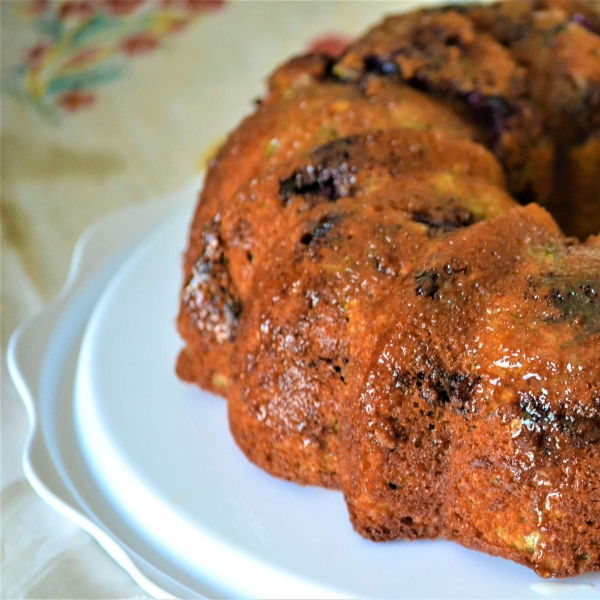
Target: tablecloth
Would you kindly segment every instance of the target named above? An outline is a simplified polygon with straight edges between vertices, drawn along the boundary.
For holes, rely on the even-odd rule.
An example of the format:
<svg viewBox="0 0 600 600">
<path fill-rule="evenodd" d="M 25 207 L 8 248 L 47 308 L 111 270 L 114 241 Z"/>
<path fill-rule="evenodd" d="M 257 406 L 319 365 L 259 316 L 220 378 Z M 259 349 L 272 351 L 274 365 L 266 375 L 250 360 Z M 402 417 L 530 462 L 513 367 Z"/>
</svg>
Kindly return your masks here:
<svg viewBox="0 0 600 600">
<path fill-rule="evenodd" d="M 312 48 L 337 53 L 351 36 L 355 36 L 389 12 L 411 8 L 415 2 L 276 1 L 180 0 L 4 0 L 0 1 L 1 44 L 1 137 L 2 231 L 1 249 L 2 403 L 1 460 L 2 488 L 2 598 L 141 598 L 149 597 L 87 534 L 39 499 L 25 479 L 20 460 L 28 429 L 26 412 L 6 371 L 6 345 L 16 326 L 56 296 L 65 279 L 76 240 L 90 224 L 112 211 L 147 200 L 183 186 L 200 171 L 228 131 L 253 108 L 253 101 L 261 96 L 266 75 L 286 57 Z"/>
</svg>

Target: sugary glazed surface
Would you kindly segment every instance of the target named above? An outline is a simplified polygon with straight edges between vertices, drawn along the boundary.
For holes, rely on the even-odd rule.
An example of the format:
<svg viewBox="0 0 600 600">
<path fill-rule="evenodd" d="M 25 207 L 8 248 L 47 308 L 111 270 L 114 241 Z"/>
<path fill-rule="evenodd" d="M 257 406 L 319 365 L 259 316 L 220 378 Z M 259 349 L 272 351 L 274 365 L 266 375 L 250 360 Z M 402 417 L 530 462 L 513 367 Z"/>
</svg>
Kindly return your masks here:
<svg viewBox="0 0 600 600">
<path fill-rule="evenodd" d="M 441 537 L 525 564 L 545 576 L 567 576 L 600 569 L 600 235 L 600 159 L 600 3 L 592 0 L 509 0 L 492 6 L 462 5 L 392 16 L 358 40 L 337 61 L 320 55 L 301 56 L 284 64 L 271 76 L 264 101 L 231 134 L 211 165 L 192 224 L 186 257 L 178 327 L 185 344 L 176 365 L 179 377 L 227 397 L 232 434 L 248 458 L 273 475 L 299 483 L 342 488 L 355 530 L 373 540 Z"/>
</svg>

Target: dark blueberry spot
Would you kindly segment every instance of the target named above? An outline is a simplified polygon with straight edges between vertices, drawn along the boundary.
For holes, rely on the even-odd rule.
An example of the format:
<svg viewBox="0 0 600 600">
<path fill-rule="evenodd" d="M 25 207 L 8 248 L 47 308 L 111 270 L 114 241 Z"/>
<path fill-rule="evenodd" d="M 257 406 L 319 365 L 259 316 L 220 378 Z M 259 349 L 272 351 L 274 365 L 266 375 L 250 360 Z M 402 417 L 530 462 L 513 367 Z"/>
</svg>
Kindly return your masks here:
<svg viewBox="0 0 600 600">
<path fill-rule="evenodd" d="M 527 205 L 531 203 L 536 202 L 537 195 L 533 186 L 532 182 L 528 181 L 522 189 L 514 192 L 513 195 L 518 202 L 522 205 Z"/>
<path fill-rule="evenodd" d="M 290 198 L 296 191 L 296 178 L 293 174 L 290 178 L 280 180 L 280 196 L 285 205 L 287 204 Z"/>
<path fill-rule="evenodd" d="M 238 301 L 233 298 L 231 298 L 225 303 L 224 310 L 228 318 L 228 320 L 232 321 L 238 319 L 242 311 L 242 304 Z"/>
<path fill-rule="evenodd" d="M 421 223 L 425 224 L 429 226 L 431 223 L 431 217 L 430 213 L 423 211 L 415 211 L 411 213 L 411 219 L 415 222 Z"/>
<path fill-rule="evenodd" d="M 597 293 L 596 291 L 591 285 L 587 284 L 582 284 L 584 285 L 580 285 L 580 287 L 583 291 L 585 296 L 591 300 L 595 300 L 597 297 Z"/>
<path fill-rule="evenodd" d="M 555 442 L 554 436 L 556 432 L 566 435 L 574 447 L 583 448 L 589 444 L 595 444 L 600 442 L 600 419 L 596 417 L 585 417 L 569 415 L 552 411 L 545 397 L 538 397 L 532 394 L 524 394 L 518 403 L 522 409 L 521 419 L 527 429 L 538 436 L 532 440 L 539 446 L 548 446 Z"/>
<path fill-rule="evenodd" d="M 581 13 L 577 13 L 571 17 L 571 21 L 583 27 L 592 33 L 597 34 L 595 35 L 600 35 L 600 28 L 590 19 L 584 15 L 580 14 Z"/>
<path fill-rule="evenodd" d="M 318 224 L 314 229 L 312 234 L 314 239 L 318 240 L 325 238 L 327 234 L 334 226 L 336 219 L 332 219 L 330 215 L 322 218 Z"/>
<path fill-rule="evenodd" d="M 338 214 L 328 214 L 320 218 L 311 231 L 305 232 L 301 235 L 300 242 L 304 245 L 311 245 L 327 239 L 328 235 L 337 223 L 342 219 L 342 215 Z"/>
<path fill-rule="evenodd" d="M 418 389 L 420 397 L 434 407 L 450 406 L 454 410 L 464 413 L 470 402 L 474 388 L 479 383 L 479 378 L 455 372 L 447 372 L 438 365 L 428 365 L 428 371 L 420 371 L 415 374 L 405 373 L 395 374 L 396 388 L 407 390 L 414 385 Z M 427 416 L 432 419 L 435 415 L 434 411 L 427 411 Z"/>
<path fill-rule="evenodd" d="M 336 188 L 335 174 L 326 169 L 317 168 L 317 174 L 313 181 L 310 177 L 297 187 L 296 193 L 306 196 L 314 195 L 319 196 L 330 201 L 334 201 L 348 194 Z"/>
<path fill-rule="evenodd" d="M 420 91 L 431 93 L 435 91 L 433 86 L 429 79 L 422 73 L 418 72 L 415 76 L 407 80 L 407 83 L 413 88 Z"/>
<path fill-rule="evenodd" d="M 439 277 L 439 274 L 436 269 L 430 269 L 416 275 L 415 280 L 417 284 L 415 291 L 417 295 L 431 297 L 429 298 L 435 299 L 440 286 L 438 281 Z"/>
<path fill-rule="evenodd" d="M 439 233 L 445 233 L 472 225 L 475 221 L 474 217 L 468 209 L 460 207 L 454 207 L 438 214 L 435 214 L 430 211 L 415 211 L 411 213 L 411 219 L 415 222 L 423 224 L 428 227 L 428 235 L 433 237 Z"/>
<path fill-rule="evenodd" d="M 459 409 L 464 409 L 470 399 L 474 389 L 479 380 L 476 376 L 475 378 L 459 373 L 446 373 L 442 372 L 436 388 L 443 388 L 450 399 Z"/>
<path fill-rule="evenodd" d="M 309 245 L 312 241 L 313 237 L 312 233 L 308 232 L 305 232 L 300 239 L 300 242 L 305 245 Z"/>
<path fill-rule="evenodd" d="M 573 445 L 577 447 L 583 447 L 588 444 L 595 444 L 600 442 L 600 420 L 589 418 L 576 418 L 572 426 L 572 430 L 571 434 L 573 439 Z"/>
<path fill-rule="evenodd" d="M 440 380 L 436 381 L 434 379 L 432 387 L 436 394 L 435 399 L 437 403 L 442 405 L 450 403 L 450 397 L 449 392 L 445 385 L 443 381 Z M 426 398 L 431 400 L 433 398 L 429 397 L 431 398 Z"/>
<path fill-rule="evenodd" d="M 449 35 L 445 40 L 446 45 L 451 46 L 461 46 L 462 42 L 461 38 L 457 35 Z"/>
<path fill-rule="evenodd" d="M 457 98 L 462 98 L 473 111 L 473 116 L 483 129 L 487 131 L 488 138 L 487 143 L 489 147 L 493 148 L 503 136 L 510 127 L 509 125 L 512 118 L 520 115 L 520 108 L 515 104 L 510 104 L 507 100 L 500 96 L 496 95 L 491 96 L 482 94 L 478 92 L 472 92 L 467 94 L 459 93 Z"/>
<path fill-rule="evenodd" d="M 556 311 L 554 315 L 545 318 L 545 322 L 560 322 L 565 321 L 584 326 L 591 334 L 600 329 L 600 298 L 597 291 L 598 287 L 597 282 L 589 278 L 585 282 L 575 283 L 568 277 L 549 273 L 540 281 L 544 287 L 548 285 L 550 289 L 546 296 L 548 302 Z"/>
<path fill-rule="evenodd" d="M 413 524 L 413 520 L 412 517 L 408 516 L 407 517 L 403 517 L 401 520 L 402 523 L 409 526 Z"/>
<path fill-rule="evenodd" d="M 395 490 L 397 489 L 397 485 L 391 482 L 388 482 L 388 485 L 391 490 Z"/>
<path fill-rule="evenodd" d="M 474 109 L 488 114 L 493 124 L 496 125 L 502 124 L 514 111 L 505 99 L 500 96 L 488 96 L 478 93 L 470 93 L 467 98 L 467 103 Z"/>
<path fill-rule="evenodd" d="M 353 186 L 355 181 L 355 168 L 347 164 L 350 156 L 347 150 L 348 146 L 352 145 L 353 140 L 344 139 L 329 143 L 315 150 L 311 155 L 315 163 L 300 167 L 288 177 L 280 179 L 280 187 L 279 191 L 282 202 L 287 205 L 293 195 L 301 195 L 313 205 L 324 200 L 333 202 L 341 198 L 351 195 L 354 190 Z"/>
<path fill-rule="evenodd" d="M 370 73 L 382 76 L 387 76 L 398 75 L 400 72 L 399 67 L 392 57 L 381 57 L 374 54 L 367 54 L 364 60 L 364 70 L 366 73 Z"/>
</svg>

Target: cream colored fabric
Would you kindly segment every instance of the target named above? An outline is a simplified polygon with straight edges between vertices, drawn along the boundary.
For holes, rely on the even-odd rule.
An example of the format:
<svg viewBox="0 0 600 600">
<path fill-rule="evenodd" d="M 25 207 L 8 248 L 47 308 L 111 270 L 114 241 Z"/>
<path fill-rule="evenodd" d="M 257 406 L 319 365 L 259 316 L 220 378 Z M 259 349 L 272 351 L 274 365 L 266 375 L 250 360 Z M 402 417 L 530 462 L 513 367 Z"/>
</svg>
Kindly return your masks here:
<svg viewBox="0 0 600 600">
<path fill-rule="evenodd" d="M 124 571 L 120 569 L 88 534 L 56 512 L 33 493 L 26 481 L 20 480 L 2 491 L 2 519 L 3 523 L 2 556 L 2 598 L 149 598 Z"/>
<path fill-rule="evenodd" d="M 100 548 L 89 536 L 43 503 L 24 479 L 20 459 L 27 432 L 27 414 L 6 372 L 5 356 L 8 340 L 18 323 L 34 313 L 55 296 L 64 282 L 76 240 L 89 225 L 109 212 L 179 188 L 196 175 L 208 155 L 262 94 L 264 77 L 282 60 L 309 47 L 316 38 L 331 33 L 355 36 L 386 13 L 410 8 L 414 2 L 268 2 L 264 1 L 224 2 L 221 7 L 195 5 L 188 0 L 95 0 L 85 2 L 30 0 L 0 1 L 1 32 L 2 234 L 1 258 L 2 398 L 2 598 L 141 598 L 147 596 Z M 97 44 L 112 43 L 111 48 L 124 48 L 117 57 L 121 74 L 82 91 L 62 77 L 62 94 L 49 99 L 42 94 L 38 79 L 32 89 L 57 110 L 47 115 L 15 95 L 15 88 L 28 82 L 15 76 L 14 67 L 27 61 L 33 66 L 47 50 L 39 47 L 46 39 L 38 26 L 44 11 L 62 10 L 62 17 L 71 29 L 81 25 L 76 21 L 99 14 L 118 23 Z M 83 43 L 66 49 L 74 56 L 63 57 L 64 45 L 53 58 L 61 69 L 69 69 L 68 63 L 93 59 L 103 68 L 115 57 L 104 59 Z M 141 10 L 162 14 L 152 16 L 152 36 L 135 37 L 130 20 Z M 192 9 L 183 29 L 165 34 L 167 11 L 183 13 Z M 74 58 L 79 49 L 88 53 Z"/>
</svg>

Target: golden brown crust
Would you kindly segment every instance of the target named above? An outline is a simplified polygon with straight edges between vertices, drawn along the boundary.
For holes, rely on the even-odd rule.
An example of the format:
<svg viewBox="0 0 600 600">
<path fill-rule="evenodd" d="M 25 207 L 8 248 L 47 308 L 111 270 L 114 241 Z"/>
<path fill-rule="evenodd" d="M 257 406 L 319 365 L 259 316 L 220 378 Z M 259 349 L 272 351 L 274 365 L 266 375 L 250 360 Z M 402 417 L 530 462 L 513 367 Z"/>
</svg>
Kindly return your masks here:
<svg viewBox="0 0 600 600">
<path fill-rule="evenodd" d="M 229 419 L 238 444 L 256 464 L 275 475 L 306 484 L 338 486 L 338 427 L 341 407 L 360 380 L 375 337 L 369 336 L 375 305 L 394 289 L 398 277 L 425 248 L 451 232 L 510 208 L 514 203 L 503 191 L 482 178 L 502 183 L 502 175 L 494 158 L 475 144 L 446 137 L 438 133 L 395 130 L 349 138 L 318 148 L 301 161 L 282 170 L 277 178 L 267 175 L 254 192 L 262 205 L 241 215 L 246 220 L 255 211 L 257 222 L 244 228 L 247 244 L 237 257 L 247 268 L 238 272 L 248 291 L 244 317 L 233 354 L 233 382 L 229 398 Z M 279 181 L 287 182 L 292 173 L 294 187 L 289 190 L 283 210 Z M 312 186 L 314 179 L 306 177 L 320 173 L 325 176 L 321 189 Z M 258 232 L 273 241 L 265 254 Z M 259 223 L 270 223 L 270 228 L 259 230 Z M 252 264 L 246 259 L 245 252 L 253 253 Z"/>
<path fill-rule="evenodd" d="M 178 326 L 186 345 L 177 361 L 178 376 L 227 397 L 232 436 L 250 460 L 276 476 L 303 484 L 342 488 L 355 529 L 370 539 L 441 537 L 531 566 L 541 575 L 566 576 L 600 569 L 600 235 L 582 242 L 564 236 L 551 216 L 536 204 L 518 208 L 507 191 L 523 202 L 543 202 L 567 233 L 583 239 L 600 230 L 600 7 L 586 0 L 511 0 L 491 6 L 463 5 L 391 17 L 359 39 L 339 61 L 314 54 L 291 59 L 271 75 L 265 100 L 231 135 L 211 165 L 190 232 Z"/>
<path fill-rule="evenodd" d="M 597 507 L 600 502 L 600 487 L 591 474 L 600 467 L 597 445 L 600 441 L 600 307 L 595 290 L 600 286 L 600 254 L 566 244 L 549 215 L 533 205 L 517 209 L 444 238 L 408 277 L 400 292 L 381 308 L 386 317 L 358 403 L 346 403 L 341 421 L 341 479 L 354 525 L 361 534 L 378 540 L 439 535 L 533 567 L 541 575 L 572 575 L 599 567 Z M 423 314 L 434 325 L 423 328 Z"/>
<path fill-rule="evenodd" d="M 215 391 L 226 394 L 229 371 L 228 365 L 233 336 L 215 338 L 214 329 L 232 332 L 236 325 L 231 308 L 239 305 L 238 293 L 222 280 L 229 278 L 229 256 L 222 252 L 220 213 L 224 212 L 224 218 L 233 211 L 227 208 L 232 201 L 237 204 L 253 197 L 252 180 L 261 172 L 274 170 L 315 146 L 350 135 L 368 131 L 379 131 L 401 126 L 418 130 L 428 130 L 435 127 L 461 139 L 471 139 L 477 136 L 477 128 L 463 121 L 453 110 L 417 91 L 385 81 L 372 81 L 362 89 L 329 82 L 299 90 L 292 89 L 288 98 L 262 105 L 233 132 L 211 165 L 192 224 L 184 260 L 184 291 L 181 300 L 178 328 L 188 347 L 179 361 L 181 376 L 187 380 L 186 373 L 194 373 L 203 386 L 214 379 L 221 383 Z M 207 307 L 212 325 L 205 327 L 205 311 L 198 311 L 196 298 L 211 297 L 198 288 L 199 278 L 193 273 L 206 268 L 207 241 L 219 248 L 221 287 L 225 287 L 227 299 L 221 298 Z M 238 218 L 239 236 L 244 237 L 243 222 Z M 229 248 L 234 251 L 238 248 L 232 243 Z"/>
</svg>

